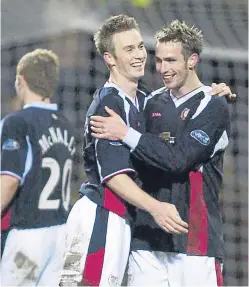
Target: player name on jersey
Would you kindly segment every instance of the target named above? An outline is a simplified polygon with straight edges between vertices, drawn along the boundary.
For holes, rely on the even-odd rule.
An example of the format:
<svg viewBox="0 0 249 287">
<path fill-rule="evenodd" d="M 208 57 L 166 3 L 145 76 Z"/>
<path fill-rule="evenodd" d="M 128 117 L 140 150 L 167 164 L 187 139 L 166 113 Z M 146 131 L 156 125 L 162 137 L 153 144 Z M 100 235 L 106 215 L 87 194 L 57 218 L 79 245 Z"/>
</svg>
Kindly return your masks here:
<svg viewBox="0 0 249 287">
<path fill-rule="evenodd" d="M 69 140 L 68 136 L 68 132 L 69 131 L 65 130 L 62 132 L 60 128 L 50 127 L 48 130 L 49 135 L 47 135 L 43 134 L 39 141 L 42 151 L 42 154 L 45 154 L 53 145 L 58 144 L 64 144 L 68 149 L 71 155 L 75 155 L 74 154 L 76 150 L 75 142 L 75 138 L 72 136 Z"/>
</svg>

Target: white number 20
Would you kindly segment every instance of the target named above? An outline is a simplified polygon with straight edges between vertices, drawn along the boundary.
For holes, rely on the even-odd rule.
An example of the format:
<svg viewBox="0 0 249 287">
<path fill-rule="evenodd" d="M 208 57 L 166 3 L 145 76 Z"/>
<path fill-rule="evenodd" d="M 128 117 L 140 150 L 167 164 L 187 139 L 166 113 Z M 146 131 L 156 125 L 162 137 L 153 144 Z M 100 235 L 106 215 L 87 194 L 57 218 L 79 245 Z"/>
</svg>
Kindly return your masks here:
<svg viewBox="0 0 249 287">
<path fill-rule="evenodd" d="M 55 159 L 49 157 L 45 157 L 42 162 L 42 168 L 50 168 L 50 176 L 42 191 L 39 199 L 38 208 L 41 209 L 58 209 L 60 204 L 60 199 L 48 199 L 54 191 L 60 179 L 60 167 L 58 163 Z M 64 165 L 62 175 L 62 204 L 66 211 L 68 211 L 70 200 L 70 194 L 71 192 L 70 187 L 72 171 L 72 159 L 67 159 Z"/>
</svg>

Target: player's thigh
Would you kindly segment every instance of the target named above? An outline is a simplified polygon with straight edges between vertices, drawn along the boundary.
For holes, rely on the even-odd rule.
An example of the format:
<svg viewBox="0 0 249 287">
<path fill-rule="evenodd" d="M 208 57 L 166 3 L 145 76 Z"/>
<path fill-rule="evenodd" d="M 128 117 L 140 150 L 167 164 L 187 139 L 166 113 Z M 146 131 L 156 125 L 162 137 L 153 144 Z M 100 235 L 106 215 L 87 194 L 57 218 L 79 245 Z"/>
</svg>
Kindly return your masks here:
<svg viewBox="0 0 249 287">
<path fill-rule="evenodd" d="M 123 280 L 128 261 L 129 256 L 130 252 L 131 232 L 130 226 L 129 222 L 125 219 L 111 212 L 109 212 L 104 250 L 104 256 L 102 272 L 100 280 L 100 286 L 109 285 L 116 285 L 120 286 Z"/>
<path fill-rule="evenodd" d="M 9 233 L 6 243 L 2 259 L 1 266 L 1 270 L 2 284 L 7 286 L 12 285 L 16 286 L 21 285 L 34 286 L 41 274 L 44 264 L 50 256 L 51 249 L 50 244 L 52 238 L 48 239 L 44 234 L 45 229 L 28 229 L 22 230 L 12 229 Z"/>
<path fill-rule="evenodd" d="M 63 268 L 61 273 L 60 286 L 77 284 L 82 281 L 82 276 L 85 265 L 86 258 L 88 253 L 90 242 L 96 221 L 96 215 L 98 207 L 95 203 L 90 200 L 85 196 L 78 200 L 75 204 L 72 209 L 69 215 L 66 226 L 66 239 L 64 256 L 63 261 Z"/>
<path fill-rule="evenodd" d="M 152 252 L 144 250 L 138 250 L 136 251 L 132 251 L 129 258 L 128 279 L 128 285 L 131 286 L 168 286 L 168 274 L 167 269 L 164 264 L 165 253 L 164 255 L 161 251 L 160 253 L 161 256 L 157 256 L 155 252 Z"/>
<path fill-rule="evenodd" d="M 62 273 L 63 263 L 63 259 L 65 248 L 65 234 L 66 226 L 67 225 L 63 224 L 62 225 L 56 226 L 49 228 L 48 229 L 48 236 L 53 236 L 54 244 L 53 244 L 49 260 L 46 262 L 42 271 L 39 279 L 37 283 L 37 286 L 59 286 L 61 271 Z"/>
<path fill-rule="evenodd" d="M 215 259 L 214 257 L 200 256 L 188 256 L 185 254 L 167 253 L 167 261 L 166 263 L 168 271 L 169 277 L 170 286 L 222 286 L 222 277 L 220 265 Z"/>
<path fill-rule="evenodd" d="M 82 197 L 76 204 L 71 212 L 70 216 L 67 223 L 67 235 L 66 254 L 64 260 L 64 265 L 60 284 L 61 286 L 78 284 L 98 286 L 109 285 L 109 282 L 121 284 L 128 258 L 130 247 L 130 227 L 125 219 L 95 204 L 86 197 Z"/>
<path fill-rule="evenodd" d="M 82 281 L 83 285 L 97 286 L 116 285 L 120 285 L 122 281 L 127 263 L 130 247 L 130 227 L 125 219 L 99 206 L 96 211 L 96 216 L 94 225 L 83 272 Z"/>
</svg>

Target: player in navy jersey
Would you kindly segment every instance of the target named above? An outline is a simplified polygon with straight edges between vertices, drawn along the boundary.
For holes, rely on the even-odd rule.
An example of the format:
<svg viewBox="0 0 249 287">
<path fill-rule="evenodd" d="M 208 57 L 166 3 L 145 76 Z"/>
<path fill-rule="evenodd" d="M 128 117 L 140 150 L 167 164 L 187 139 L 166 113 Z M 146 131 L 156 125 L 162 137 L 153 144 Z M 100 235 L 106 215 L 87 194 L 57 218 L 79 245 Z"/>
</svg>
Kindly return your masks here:
<svg viewBox="0 0 249 287">
<path fill-rule="evenodd" d="M 138 81 L 144 74 L 144 68 L 147 56 L 143 41 L 137 24 L 133 18 L 121 15 L 108 18 L 95 35 L 95 44 L 98 51 L 103 58 L 110 72 L 110 77 L 103 87 L 96 91 L 93 101 L 88 110 L 85 127 L 84 146 L 84 157 L 85 169 L 89 182 L 82 187 L 86 195 L 76 202 L 69 216 L 67 224 L 68 229 L 67 234 L 65 260 L 61 281 L 61 285 L 79 284 L 96 286 L 111 285 L 121 285 L 130 249 L 131 226 L 135 211 L 128 203 L 148 211 L 160 227 L 165 230 L 172 230 L 176 232 L 187 232 L 187 225 L 180 218 L 173 205 L 157 201 L 140 189 L 136 184 L 136 174 L 133 164 L 130 160 L 130 149 L 118 141 L 97 140 L 91 136 L 91 132 L 89 128 L 89 119 L 92 114 L 106 115 L 105 106 L 109 106 L 118 113 L 128 126 L 144 131 L 142 112 L 145 96 L 138 88 Z"/>
<path fill-rule="evenodd" d="M 59 64 L 58 58 L 52 51 L 38 49 L 23 56 L 17 65 L 15 86 L 18 95 L 23 103 L 23 108 L 17 112 L 11 113 L 4 118 L 1 123 L 1 214 L 10 206 L 10 231 L 6 243 L 1 264 L 1 278 L 3 286 L 33 286 L 37 285 L 48 286 L 58 285 L 60 272 L 62 267 L 64 246 L 65 224 L 69 213 L 71 194 L 71 177 L 73 164 L 72 160 L 76 150 L 74 130 L 55 104 L 49 103 L 58 80 Z"/>
<path fill-rule="evenodd" d="M 222 232 L 222 222 L 219 204 L 219 195 L 222 183 L 222 172 L 224 152 L 228 144 L 230 125 L 227 103 L 223 98 L 211 96 L 211 87 L 204 86 L 200 81 L 195 71 L 202 48 L 202 33 L 197 28 L 187 26 L 184 22 L 175 20 L 156 34 L 156 69 L 161 75 L 166 86 L 152 93 L 147 99 L 147 104 L 145 110 L 147 133 L 143 134 L 120 123 L 120 118 L 112 111 L 107 108 L 112 118 L 93 117 L 91 122 L 96 137 L 122 141 L 131 148 L 133 157 L 145 162 L 149 169 L 143 164 L 137 170 L 144 184 L 143 188 L 157 199 L 175 204 L 181 216 L 189 225 L 189 233 L 180 235 L 163 233 L 154 223 L 146 212 L 140 210 L 137 214 L 134 233 L 133 250 L 130 260 L 130 285 L 139 285 L 144 286 L 155 285 L 162 286 L 166 284 L 174 286 L 218 286 L 222 285 L 221 263 L 224 256 Z"/>
</svg>

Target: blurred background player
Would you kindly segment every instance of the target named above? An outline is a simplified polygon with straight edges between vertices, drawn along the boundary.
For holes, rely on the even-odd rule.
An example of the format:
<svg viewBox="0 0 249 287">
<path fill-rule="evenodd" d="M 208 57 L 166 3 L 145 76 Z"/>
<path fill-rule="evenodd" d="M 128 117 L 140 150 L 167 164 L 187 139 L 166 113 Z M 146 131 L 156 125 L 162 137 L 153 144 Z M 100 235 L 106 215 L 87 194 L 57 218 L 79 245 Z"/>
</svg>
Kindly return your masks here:
<svg viewBox="0 0 249 287">
<path fill-rule="evenodd" d="M 61 285 L 81 284 L 95 286 L 100 286 L 112 284 L 121 285 L 130 251 L 131 226 L 135 211 L 127 202 L 149 212 L 160 227 L 166 231 L 187 232 L 187 224 L 181 220 L 174 205 L 160 202 L 145 193 L 135 184 L 136 174 L 130 158 L 130 149 L 120 142 L 103 140 L 97 140 L 91 136 L 91 131 L 88 125 L 91 114 L 106 115 L 104 106 L 110 106 L 123 118 L 127 126 L 131 126 L 144 132 L 144 125 L 142 113 L 145 96 L 138 88 L 138 80 L 143 76 L 147 55 L 138 25 L 134 18 L 124 15 L 118 15 L 107 19 L 95 35 L 95 46 L 103 58 L 110 72 L 109 78 L 105 85 L 95 93 L 93 102 L 88 110 L 85 129 L 84 158 L 85 169 L 89 183 L 83 188 L 89 191 L 74 205 L 67 222 L 67 236 L 65 260 L 61 281 Z"/>
<path fill-rule="evenodd" d="M 151 134 L 142 135 L 131 128 L 127 131 L 127 127 L 123 125 L 118 126 L 106 126 L 104 123 L 111 119 L 92 118 L 99 121 L 98 128 L 92 128 L 96 132 L 101 133 L 105 130 L 105 137 L 114 140 L 121 140 L 131 148 L 133 156 L 146 163 L 138 171 L 144 184 L 143 188 L 157 199 L 175 204 L 181 216 L 189 225 L 189 233 L 180 235 L 164 233 L 155 225 L 146 212 L 138 211 L 135 224 L 133 250 L 130 260 L 130 274 L 132 278 L 129 284 L 144 286 L 148 285 L 164 286 L 168 284 L 172 286 L 221 286 L 222 282 L 221 265 L 224 255 L 222 223 L 221 213 L 219 207 L 219 194 L 222 183 L 223 163 L 224 152 L 228 144 L 228 139 L 230 132 L 230 124 L 228 108 L 225 99 L 211 96 L 211 88 L 202 84 L 196 73 L 196 69 L 203 46 L 203 39 L 201 31 L 194 27 L 189 27 L 183 22 L 177 20 L 172 22 L 156 34 L 156 69 L 160 74 L 166 86 L 152 93 L 148 100 L 145 110 L 147 132 L 159 135 L 161 139 Z M 98 134 L 94 133 L 96 137 L 104 138 Z M 114 116 L 120 124 L 120 119 Z M 148 169 L 147 165 L 154 166 Z"/>
<path fill-rule="evenodd" d="M 6 207 L 4 211 L 4 212 L 1 213 L 1 258 L 3 253 L 3 252 L 5 244 L 10 228 L 10 220 L 11 214 L 10 209 Z M 20 109 L 21 105 L 20 100 L 19 98 L 15 96 L 11 101 L 11 109 L 14 111 Z"/>
<path fill-rule="evenodd" d="M 22 109 L 6 116 L 1 123 L 1 213 L 5 212 L 6 208 L 10 205 L 10 224 L 11 230 L 8 236 L 1 263 L 1 279 L 4 286 L 46 286 L 59 285 L 59 272 L 61 271 L 64 246 L 65 223 L 69 213 L 71 193 L 71 178 L 73 163 L 72 159 L 75 153 L 75 136 L 74 131 L 68 121 L 58 110 L 57 104 L 49 103 L 58 81 L 59 63 L 57 55 L 51 51 L 38 49 L 24 55 L 17 64 L 15 88 L 18 96 L 24 105 Z"/>
</svg>

